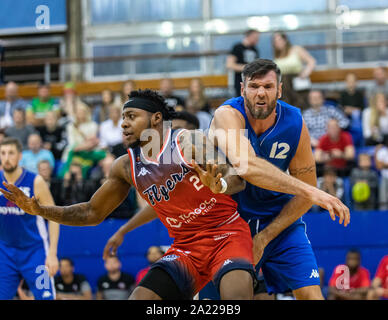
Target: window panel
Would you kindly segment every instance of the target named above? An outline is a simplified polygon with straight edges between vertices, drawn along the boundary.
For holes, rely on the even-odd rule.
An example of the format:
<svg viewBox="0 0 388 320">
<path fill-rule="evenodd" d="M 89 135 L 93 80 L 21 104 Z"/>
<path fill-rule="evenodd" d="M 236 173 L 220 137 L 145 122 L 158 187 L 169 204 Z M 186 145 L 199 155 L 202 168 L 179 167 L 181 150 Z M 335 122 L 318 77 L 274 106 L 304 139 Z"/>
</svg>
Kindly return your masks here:
<svg viewBox="0 0 388 320">
<path fill-rule="evenodd" d="M 388 8 L 388 1 L 386 0 L 339 0 L 339 5 L 344 5 L 348 7 L 350 9 L 362 9 L 381 8 Z"/>
</svg>

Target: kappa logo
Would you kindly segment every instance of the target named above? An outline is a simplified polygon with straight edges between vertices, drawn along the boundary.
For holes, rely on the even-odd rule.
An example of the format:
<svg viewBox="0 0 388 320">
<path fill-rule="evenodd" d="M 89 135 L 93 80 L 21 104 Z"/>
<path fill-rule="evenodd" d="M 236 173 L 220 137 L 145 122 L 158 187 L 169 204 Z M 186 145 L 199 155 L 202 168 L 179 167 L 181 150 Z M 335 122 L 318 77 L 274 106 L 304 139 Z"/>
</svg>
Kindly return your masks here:
<svg viewBox="0 0 388 320">
<path fill-rule="evenodd" d="M 229 265 L 227 264 L 233 263 L 233 261 L 229 259 L 225 260 L 225 261 L 223 265 L 224 266 Z"/>
<path fill-rule="evenodd" d="M 148 174 L 151 174 L 151 172 L 146 169 L 147 168 L 142 167 L 138 175 L 138 177 L 140 176 L 144 176 Z"/>
<path fill-rule="evenodd" d="M 179 256 L 172 254 L 170 255 L 168 255 L 161 258 L 161 260 L 167 261 L 171 261 L 175 260 L 179 258 Z"/>
<path fill-rule="evenodd" d="M 319 278 L 319 274 L 317 270 L 315 269 L 313 269 L 311 274 L 309 278 Z"/>
<path fill-rule="evenodd" d="M 47 291 L 44 291 L 42 296 L 43 298 L 47 298 L 51 297 L 52 293 L 51 295 L 51 292 Z"/>
</svg>

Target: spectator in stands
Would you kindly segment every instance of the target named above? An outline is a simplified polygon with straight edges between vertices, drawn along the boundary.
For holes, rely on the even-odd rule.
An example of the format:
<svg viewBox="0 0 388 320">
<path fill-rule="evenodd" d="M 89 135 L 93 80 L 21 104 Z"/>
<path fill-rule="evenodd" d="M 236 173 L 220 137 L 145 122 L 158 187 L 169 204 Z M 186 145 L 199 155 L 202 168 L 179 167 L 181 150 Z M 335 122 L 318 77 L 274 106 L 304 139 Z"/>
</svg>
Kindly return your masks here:
<svg viewBox="0 0 388 320">
<path fill-rule="evenodd" d="M 335 169 L 329 166 L 326 166 L 323 171 L 323 176 L 318 178 L 317 181 L 317 185 L 319 189 L 324 191 L 342 200 L 344 195 L 344 190 L 343 179 L 337 176 Z"/>
<path fill-rule="evenodd" d="M 41 160 L 38 164 L 38 174 L 42 177 L 49 187 L 51 193 L 53 197 L 54 201 L 56 205 L 62 205 L 61 202 L 61 191 L 62 181 L 59 179 L 52 177 L 53 173 L 53 169 L 50 164 L 51 163 L 47 160 Z"/>
<path fill-rule="evenodd" d="M 52 97 L 51 98 L 50 87 L 48 84 L 40 84 L 38 88 L 38 97 L 32 99 L 31 104 L 27 107 L 26 114 L 27 123 L 37 127 L 44 125 L 44 117 L 48 111 L 54 111 L 59 112 L 59 106 L 57 100 Z"/>
<path fill-rule="evenodd" d="M 365 97 L 363 91 L 357 88 L 357 76 L 353 73 L 348 73 L 345 78 L 345 82 L 346 86 L 345 90 L 341 91 L 340 94 L 339 104 L 344 112 L 348 117 L 350 119 L 353 117 L 361 118 L 361 113 L 365 107 Z"/>
<path fill-rule="evenodd" d="M 377 195 L 379 178 L 377 173 L 372 169 L 372 161 L 370 155 L 364 153 L 360 153 L 358 157 L 358 167 L 352 169 L 350 177 L 350 181 L 352 189 L 352 197 L 354 205 L 354 210 L 372 210 L 376 209 L 377 201 Z"/>
<path fill-rule="evenodd" d="M 77 108 L 78 105 L 82 105 L 83 107 L 88 108 L 88 106 L 81 100 L 77 94 L 74 82 L 68 82 L 64 84 L 63 97 L 60 101 L 60 117 L 58 121 L 60 126 L 66 126 L 69 122 L 74 121 Z"/>
<path fill-rule="evenodd" d="M 190 80 L 189 91 L 189 95 L 186 100 L 186 105 L 189 103 L 192 107 L 194 109 L 198 112 L 199 111 L 210 112 L 210 106 L 207 98 L 205 95 L 205 89 L 202 80 L 199 78 L 194 78 Z"/>
<path fill-rule="evenodd" d="M 116 98 L 114 104 L 120 105 L 122 107 L 129 98 L 128 97 L 131 91 L 137 90 L 136 89 L 136 83 L 132 80 L 128 80 L 124 82 L 123 82 L 120 93 L 119 94 Z"/>
<path fill-rule="evenodd" d="M 162 249 L 158 246 L 152 246 L 148 249 L 146 257 L 149 263 L 149 266 L 141 270 L 137 273 L 136 280 L 136 285 L 139 284 L 139 283 L 147 273 L 149 270 L 152 264 L 159 260 L 163 255 L 164 253 Z"/>
<path fill-rule="evenodd" d="M 26 124 L 26 113 L 24 109 L 15 109 L 14 113 L 13 114 L 13 119 L 14 125 L 10 127 L 5 130 L 5 135 L 7 136 L 16 138 L 20 140 L 22 144 L 23 148 L 23 150 L 27 149 L 28 145 L 28 138 L 32 133 L 36 132 L 34 127 L 32 125 Z"/>
<path fill-rule="evenodd" d="M 351 135 L 347 132 L 341 129 L 336 119 L 330 119 L 327 124 L 327 133 L 320 138 L 314 152 L 315 159 L 317 164 L 317 174 L 320 175 L 322 166 L 329 165 L 337 170 L 338 174 L 341 176 L 348 176 L 353 165 L 354 167 L 355 151 Z"/>
<path fill-rule="evenodd" d="M 373 86 L 369 89 L 369 95 L 368 93 L 369 98 L 376 94 L 377 93 L 384 93 L 386 96 L 388 93 L 388 89 L 387 72 L 385 67 L 383 66 L 377 66 L 373 71 L 374 82 Z"/>
<path fill-rule="evenodd" d="M 51 151 L 54 156 L 55 160 L 61 160 L 62 154 L 67 144 L 67 140 L 66 131 L 63 127 L 58 124 L 58 113 L 54 111 L 50 111 L 46 113 L 44 121 L 44 126 L 37 128 L 40 135 L 43 141 L 43 148 Z"/>
<path fill-rule="evenodd" d="M 386 141 L 385 145 L 380 145 L 376 147 L 375 154 L 375 160 L 376 168 L 381 172 L 381 178 L 379 188 L 379 210 L 388 210 L 388 141 Z"/>
<path fill-rule="evenodd" d="M 168 78 L 165 78 L 160 81 L 160 94 L 164 97 L 166 102 L 168 106 L 175 108 L 176 111 L 181 111 L 185 105 L 185 103 L 183 99 L 173 94 L 174 90 L 174 84 L 172 79 Z"/>
<path fill-rule="evenodd" d="M 236 97 L 241 95 L 241 73 L 245 65 L 259 58 L 259 51 L 256 47 L 259 41 L 260 32 L 255 29 L 250 29 L 245 32 L 243 40 L 233 46 L 226 59 L 226 68 L 234 72 L 234 88 Z"/>
<path fill-rule="evenodd" d="M 384 93 L 379 92 L 372 96 L 370 99 L 369 107 L 364 110 L 362 115 L 362 119 L 363 133 L 366 145 L 375 145 L 382 142 L 386 139 L 388 139 L 388 115 L 387 98 Z"/>
<path fill-rule="evenodd" d="M 303 117 L 310 134 L 312 147 L 316 147 L 320 138 L 325 134 L 327 129 L 327 125 L 330 119 L 336 119 L 342 129 L 346 129 L 349 125 L 349 119 L 337 108 L 324 104 L 324 100 L 323 93 L 319 90 L 312 89 L 309 94 L 309 100 L 310 108 L 309 108 L 303 112 Z"/>
<path fill-rule="evenodd" d="M 347 252 L 345 265 L 338 265 L 334 270 L 331 278 L 329 281 L 329 293 L 328 300 L 362 300 L 366 299 L 366 296 L 371 283 L 369 270 L 361 266 L 361 255 L 359 251 L 355 249 L 352 249 Z"/>
<path fill-rule="evenodd" d="M 69 258 L 62 258 L 59 262 L 59 270 L 60 274 L 54 277 L 56 292 L 56 300 L 92 300 L 92 293 L 90 285 L 86 279 L 84 275 L 74 273 L 74 265 L 73 261 Z"/>
<path fill-rule="evenodd" d="M 182 112 L 177 112 L 176 115 L 172 121 L 172 129 L 178 129 L 182 128 L 186 129 L 191 130 L 199 129 L 200 124 L 198 119 L 197 116 L 187 111 L 180 111 Z"/>
<path fill-rule="evenodd" d="M 102 104 L 95 107 L 93 111 L 93 113 L 92 120 L 98 124 L 102 123 L 104 121 L 109 119 L 109 112 L 110 108 L 114 103 L 114 96 L 112 91 L 108 89 L 104 90 L 103 90 L 101 94 L 101 98 Z"/>
<path fill-rule="evenodd" d="M 122 146 L 123 142 L 122 141 L 122 127 L 121 129 L 122 118 L 121 113 L 123 108 L 119 105 L 111 105 L 109 111 L 109 119 L 104 121 L 100 125 L 99 131 L 100 147 L 112 151 L 113 147 L 120 144 Z"/>
<path fill-rule="evenodd" d="M 98 290 L 96 296 L 96 300 L 127 300 L 134 288 L 135 281 L 133 277 L 129 274 L 121 271 L 121 262 L 117 256 L 109 256 L 105 261 L 104 265 L 107 273 L 99 278 L 97 286 Z"/>
<path fill-rule="evenodd" d="M 102 151 L 97 148 L 99 144 L 99 140 L 97 136 L 98 132 L 98 124 L 91 120 L 91 113 L 89 108 L 81 105 L 78 105 L 76 112 L 76 116 L 74 122 L 68 124 L 66 128 L 68 141 L 68 144 L 63 153 L 62 160 L 65 163 L 60 173 L 61 178 L 66 173 L 74 159 L 82 163 L 83 169 L 83 176 L 86 177 L 89 169 L 94 166 L 97 162 L 105 157 L 105 151 Z"/>
<path fill-rule="evenodd" d="M 70 166 L 69 170 L 64 176 L 60 194 L 60 198 L 59 200 L 64 206 L 71 205 L 76 203 L 85 202 L 89 200 L 93 194 L 95 190 L 95 186 L 93 181 L 89 180 L 85 180 L 83 177 L 82 167 L 78 162 L 73 162 Z"/>
<path fill-rule="evenodd" d="M 51 168 L 54 168 L 55 164 L 55 160 L 53 154 L 48 150 L 42 148 L 42 139 L 38 133 L 32 133 L 28 138 L 28 150 L 24 150 L 22 153 L 22 158 L 19 165 L 30 171 L 38 174 L 38 164 L 41 160 L 45 160 L 49 161 Z"/>
<path fill-rule="evenodd" d="M 274 32 L 272 40 L 272 44 L 274 56 L 274 61 L 278 66 L 282 74 L 282 100 L 294 106 L 296 106 L 304 110 L 307 108 L 307 96 L 311 85 L 310 76 L 316 65 L 316 61 L 307 50 L 300 46 L 294 45 L 291 44 L 286 34 L 282 32 Z"/>
<path fill-rule="evenodd" d="M 209 128 L 212 117 L 210 114 L 210 113 L 203 111 L 198 111 L 191 101 L 188 101 L 186 104 L 186 111 L 196 116 L 199 122 L 199 129 L 201 130 L 205 130 Z"/>
<path fill-rule="evenodd" d="M 27 108 L 27 104 L 24 100 L 19 97 L 18 92 L 18 85 L 14 82 L 9 82 L 5 85 L 5 89 L 4 93 L 5 95 L 5 100 L 0 102 L 0 129 L 4 129 L 13 125 L 13 114 L 16 109 L 20 109 L 24 110 Z"/>
<path fill-rule="evenodd" d="M 372 282 L 371 288 L 368 292 L 367 297 L 368 300 L 377 300 L 381 299 L 384 300 L 388 300 L 388 254 L 381 259 L 381 260 L 376 271 L 375 277 L 374 278 Z"/>
</svg>

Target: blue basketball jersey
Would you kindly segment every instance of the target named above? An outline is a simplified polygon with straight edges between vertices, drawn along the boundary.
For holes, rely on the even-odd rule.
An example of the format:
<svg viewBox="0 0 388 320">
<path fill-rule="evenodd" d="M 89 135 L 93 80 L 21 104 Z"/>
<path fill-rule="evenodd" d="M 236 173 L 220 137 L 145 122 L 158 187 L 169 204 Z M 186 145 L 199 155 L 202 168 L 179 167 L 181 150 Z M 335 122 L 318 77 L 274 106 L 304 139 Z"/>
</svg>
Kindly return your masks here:
<svg viewBox="0 0 388 320">
<path fill-rule="evenodd" d="M 20 248 L 24 248 L 31 247 L 43 244 L 46 250 L 48 247 L 48 234 L 45 220 L 40 216 L 33 216 L 26 213 L 9 200 L 7 200 L 0 192 L 0 241 L 9 246 Z M 34 196 L 34 182 L 36 174 L 23 169 L 21 176 L 18 179 L 14 185 L 21 189 L 28 197 Z M 0 171 L 0 177 L 1 183 L 6 180 L 3 171 Z"/>
<path fill-rule="evenodd" d="M 256 135 L 248 120 L 245 110 L 243 97 L 231 98 L 222 104 L 229 105 L 239 111 L 244 117 L 245 121 L 245 125 L 250 143 L 258 156 L 268 161 L 282 170 L 287 171 L 290 163 L 297 149 L 303 124 L 302 116 L 300 110 L 282 101 L 278 100 L 276 107 L 276 117 L 275 124 L 259 136 Z M 270 218 L 276 216 L 280 212 L 282 208 L 293 196 L 288 194 L 280 193 L 260 188 L 247 182 L 245 190 L 233 195 L 234 200 L 238 202 L 238 209 L 242 217 L 246 220 L 253 218 Z"/>
</svg>

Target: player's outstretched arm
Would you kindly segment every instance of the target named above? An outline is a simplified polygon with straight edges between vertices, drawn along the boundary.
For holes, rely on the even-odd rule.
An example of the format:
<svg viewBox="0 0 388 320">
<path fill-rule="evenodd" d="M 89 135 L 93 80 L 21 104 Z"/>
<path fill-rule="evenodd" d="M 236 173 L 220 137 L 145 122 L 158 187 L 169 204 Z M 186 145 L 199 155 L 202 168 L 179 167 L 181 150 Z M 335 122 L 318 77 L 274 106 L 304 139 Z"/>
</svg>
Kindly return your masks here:
<svg viewBox="0 0 388 320">
<path fill-rule="evenodd" d="M 122 226 L 119 229 L 107 242 L 104 248 L 103 253 L 103 260 L 107 259 L 111 255 L 116 255 L 118 247 L 122 244 L 125 235 L 130 232 L 143 225 L 157 218 L 157 215 L 153 208 L 147 204 L 146 206 L 139 211 L 132 217 Z"/>
<path fill-rule="evenodd" d="M 226 155 L 240 176 L 250 183 L 259 187 L 266 189 L 300 196 L 321 207 L 328 210 L 332 214 L 345 215 L 349 210 L 339 199 L 328 194 L 306 183 L 287 174 L 267 161 L 257 156 L 249 141 L 240 130 L 244 131 L 245 127 L 245 121 L 240 112 L 229 106 L 222 106 L 216 110 L 209 133 L 212 139 L 214 137 L 218 146 Z"/>
<path fill-rule="evenodd" d="M 129 172 L 129 158 L 127 154 L 115 160 L 107 181 L 99 188 L 88 202 L 81 203 L 68 206 L 44 206 L 40 205 L 37 199 L 28 197 L 18 188 L 12 184 L 3 183 L 8 190 L 0 189 L 0 190 L 7 199 L 13 202 L 24 211 L 33 215 L 39 215 L 48 220 L 56 222 L 61 224 L 75 226 L 92 226 L 100 223 L 124 200 L 128 193 L 132 183 Z"/>
</svg>

